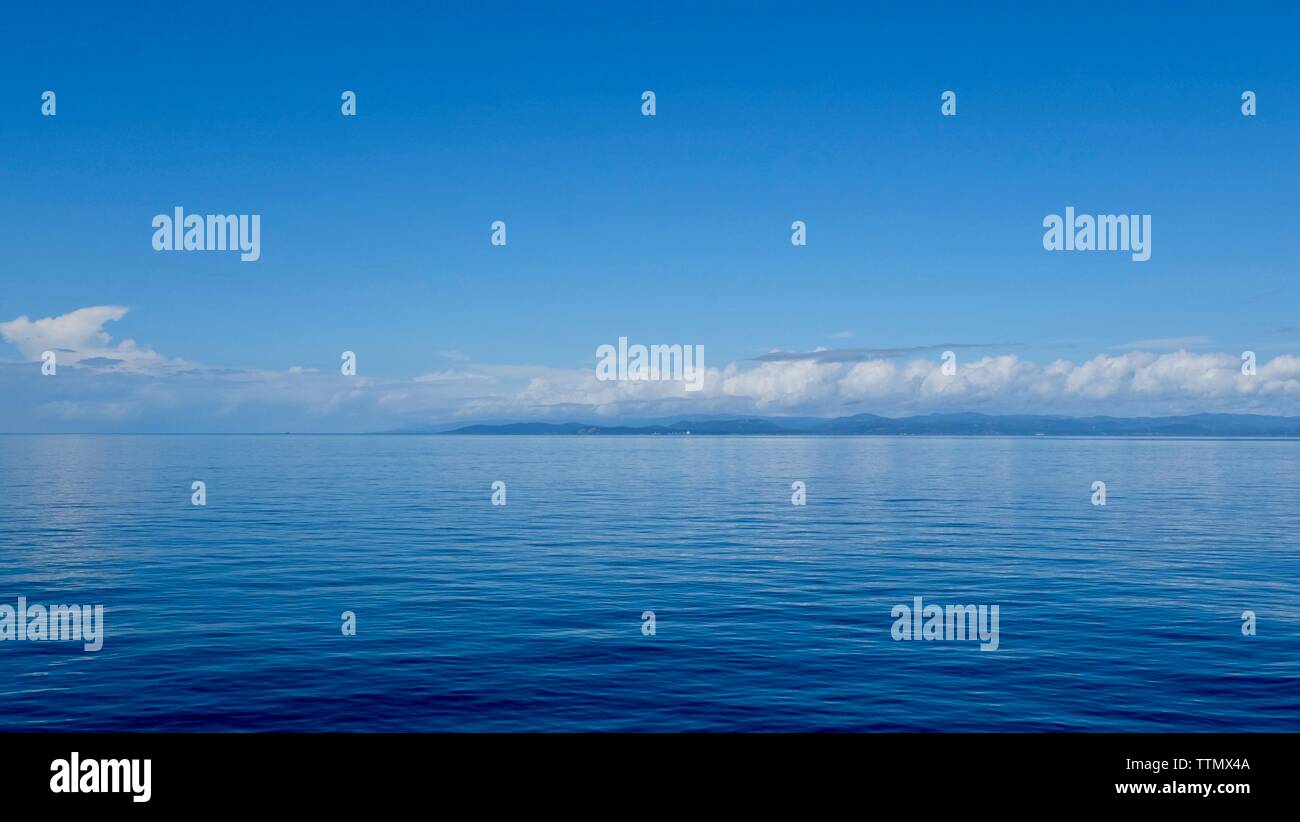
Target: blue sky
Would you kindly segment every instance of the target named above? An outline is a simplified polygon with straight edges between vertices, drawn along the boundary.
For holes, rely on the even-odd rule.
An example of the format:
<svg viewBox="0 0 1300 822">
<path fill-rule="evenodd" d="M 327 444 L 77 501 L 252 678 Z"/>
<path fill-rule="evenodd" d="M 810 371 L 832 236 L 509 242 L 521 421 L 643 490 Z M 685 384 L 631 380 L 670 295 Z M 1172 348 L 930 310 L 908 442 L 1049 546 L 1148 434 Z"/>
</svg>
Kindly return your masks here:
<svg viewBox="0 0 1300 822">
<path fill-rule="evenodd" d="M 292 12 L 239 2 L 203 9 L 157 4 L 128 8 L 50 3 L 11 9 L 0 42 L 0 323 L 64 317 L 81 308 L 122 307 L 73 324 L 69 345 L 104 354 L 127 340 L 156 356 L 98 367 L 73 363 L 40 381 L 38 339 L 11 324 L 0 345 L 0 430 L 371 430 L 464 418 L 653 416 L 662 413 L 916 413 L 932 409 L 1127 414 L 1227 410 L 1299 413 L 1300 304 L 1294 255 L 1300 206 L 1300 75 L 1293 42 L 1300 14 L 1286 5 L 1108 4 L 878 6 L 674 3 L 317 5 Z M 596 346 L 618 340 L 705 345 L 714 388 L 688 398 L 674 386 L 589 385 Z M 262 214 L 261 260 L 242 264 L 235 254 L 154 252 L 150 219 L 179 205 L 193 212 Z M 1152 257 L 1043 251 L 1041 220 L 1069 205 L 1084 213 L 1152 214 Z M 765 351 L 808 352 L 819 348 L 918 349 L 889 357 L 893 374 L 756 362 Z M 986 361 L 985 380 L 962 391 L 924 390 L 925 375 L 905 376 L 955 345 L 961 365 Z M 1232 364 L 1253 349 L 1272 388 L 1232 385 Z M 1057 360 L 1119 375 L 1120 387 L 1045 374 Z M 340 351 L 357 351 L 359 379 L 338 376 Z M 507 221 L 508 246 L 491 247 L 489 223 Z M 340 116 L 342 90 L 358 93 L 358 117 Z M 958 117 L 941 117 L 939 94 L 958 93 Z M 790 222 L 807 221 L 808 246 L 790 245 Z M 1257 92 L 1259 115 L 1240 116 L 1242 90 Z M 57 92 L 58 116 L 40 116 L 40 93 Z M 657 116 L 640 116 L 644 89 L 657 93 Z"/>
</svg>

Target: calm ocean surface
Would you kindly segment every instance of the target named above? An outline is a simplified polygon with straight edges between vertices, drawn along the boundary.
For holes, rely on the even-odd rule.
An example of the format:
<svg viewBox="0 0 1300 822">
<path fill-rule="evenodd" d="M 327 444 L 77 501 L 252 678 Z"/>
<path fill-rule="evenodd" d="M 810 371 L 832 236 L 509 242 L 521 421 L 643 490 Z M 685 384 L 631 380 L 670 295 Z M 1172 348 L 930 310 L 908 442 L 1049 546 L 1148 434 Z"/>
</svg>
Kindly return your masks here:
<svg viewBox="0 0 1300 822">
<path fill-rule="evenodd" d="M 1054 730 L 1111 731 L 1300 730 L 1300 442 L 1037 438 L 206 436 L 0 436 L 0 603 L 103 603 L 107 636 L 98 654 L 69 642 L 0 641 L 0 730 L 216 730 Z M 982 653 L 975 642 L 893 642 L 891 608 L 916 596 L 934 604 L 999 604 L 1000 650 Z M 1092 506 L 1090 485 L 1099 478 L 1108 485 L 1108 506 Z M 207 507 L 192 507 L 190 483 L 207 482 Z M 508 505 L 490 505 L 491 482 L 507 482 Z M 357 636 L 340 635 L 340 612 L 357 613 Z M 1258 613 L 1258 636 L 1241 635 L 1243 610 Z M 794 479 L 808 483 L 805 508 L 789 502 Z M 642 636 L 641 614 L 655 611 L 657 635 Z"/>
</svg>

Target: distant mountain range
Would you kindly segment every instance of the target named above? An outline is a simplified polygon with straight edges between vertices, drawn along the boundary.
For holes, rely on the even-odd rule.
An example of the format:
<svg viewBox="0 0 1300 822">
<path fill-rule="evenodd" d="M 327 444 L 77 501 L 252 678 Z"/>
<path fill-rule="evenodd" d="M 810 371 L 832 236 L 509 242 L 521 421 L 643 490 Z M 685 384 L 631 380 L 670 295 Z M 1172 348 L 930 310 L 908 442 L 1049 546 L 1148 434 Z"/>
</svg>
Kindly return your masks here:
<svg viewBox="0 0 1300 822">
<path fill-rule="evenodd" d="M 1300 437 L 1300 418 L 1241 414 L 1199 414 L 1182 416 L 1125 418 L 1099 416 L 1081 417 L 1035 415 L 996 416 L 974 413 L 955 413 L 893 418 L 864 414 L 830 419 L 737 417 L 681 419 L 646 424 L 600 425 L 576 422 L 562 423 L 524 422 L 497 424 L 479 424 L 438 431 L 407 430 L 392 433 L 435 433 L 455 435 L 903 435 L 1070 436 L 1267 437 Z"/>
</svg>

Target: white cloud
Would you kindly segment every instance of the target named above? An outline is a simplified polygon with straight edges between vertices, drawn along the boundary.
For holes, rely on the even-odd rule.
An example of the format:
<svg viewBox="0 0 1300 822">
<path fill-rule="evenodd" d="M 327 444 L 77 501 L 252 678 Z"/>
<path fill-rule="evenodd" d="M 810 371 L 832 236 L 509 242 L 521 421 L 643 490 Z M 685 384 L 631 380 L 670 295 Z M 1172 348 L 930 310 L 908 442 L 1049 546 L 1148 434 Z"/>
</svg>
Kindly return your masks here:
<svg viewBox="0 0 1300 822">
<path fill-rule="evenodd" d="M 45 379 L 30 365 L 0 364 L 0 430 L 32 430 L 48 418 L 134 424 L 157 431 L 172 424 L 185 430 L 382 430 L 436 422 L 482 418 L 507 419 L 592 420 L 704 413 L 836 415 L 869 412 L 892 416 L 939 411 L 1135 416 L 1205 412 L 1300 413 L 1300 358 L 1289 354 L 1259 360 L 1256 376 L 1242 376 L 1238 354 L 1140 351 L 1099 355 L 1077 363 L 1062 359 L 1042 364 L 1010 354 L 958 360 L 955 375 L 943 375 L 938 355 L 871 359 L 802 358 L 742 362 L 707 369 L 702 392 L 687 392 L 682 382 L 598 381 L 593 368 L 564 368 L 457 361 L 454 367 L 406 379 L 343 375 L 296 366 L 284 371 L 205 368 L 164 357 L 129 340 L 115 344 L 102 326 L 125 316 L 127 309 L 101 305 L 34 322 L 25 317 L 0 324 L 0 335 L 33 361 L 46 349 L 61 349 L 60 365 L 102 358 L 116 364 L 90 363 L 77 370 L 78 380 Z"/>
<path fill-rule="evenodd" d="M 48 317 L 34 322 L 24 315 L 12 321 L 0 324 L 0 336 L 17 347 L 29 360 L 38 360 L 43 350 L 75 351 L 86 349 L 104 349 L 113 339 L 102 329 L 105 323 L 122 319 L 128 312 L 127 308 L 116 306 L 98 306 L 79 309 L 57 317 Z"/>
<path fill-rule="evenodd" d="M 8 322 L 0 323 L 0 338 L 13 345 L 30 361 L 40 361 L 43 351 L 55 351 L 60 365 L 69 365 L 88 361 L 96 367 L 132 371 L 184 366 L 184 361 L 164 358 L 149 348 L 139 346 L 129 338 L 112 346 L 112 336 L 103 329 L 106 323 L 121 320 L 130 310 L 120 306 L 94 306 L 75 310 L 63 315 L 32 321 L 25 315 Z"/>
</svg>

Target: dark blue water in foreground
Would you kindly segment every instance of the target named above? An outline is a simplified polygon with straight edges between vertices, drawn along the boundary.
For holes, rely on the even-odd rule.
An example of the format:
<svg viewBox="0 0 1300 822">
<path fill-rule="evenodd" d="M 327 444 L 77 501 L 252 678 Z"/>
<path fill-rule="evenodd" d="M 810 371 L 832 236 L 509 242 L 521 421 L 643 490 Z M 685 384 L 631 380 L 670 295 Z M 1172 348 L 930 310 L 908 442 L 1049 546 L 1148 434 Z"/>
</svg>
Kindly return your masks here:
<svg viewBox="0 0 1300 822">
<path fill-rule="evenodd" d="M 0 729 L 127 730 L 1293 730 L 1300 729 L 1300 442 L 938 438 L 597 438 L 0 436 L 0 602 L 101 603 L 107 608 L 104 649 L 86 654 L 78 643 L 0 641 Z M 920 595 L 933 604 L 1000 604 L 1000 650 L 982 653 L 973 642 L 893 642 L 891 608 Z M 189 504 L 193 479 L 208 482 L 206 509 Z M 807 482 L 808 506 L 790 505 L 792 480 Z M 1091 482 L 1107 481 L 1108 506 L 1091 506 Z M 1258 613 L 1258 636 L 1241 635 L 1241 611 Z M 358 635 L 341 636 L 340 612 L 356 611 Z M 508 505 L 490 505 L 490 484 L 507 481 Z M 657 635 L 640 633 L 645 610 L 656 612 Z"/>
</svg>

